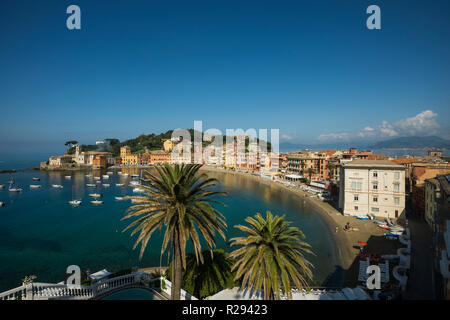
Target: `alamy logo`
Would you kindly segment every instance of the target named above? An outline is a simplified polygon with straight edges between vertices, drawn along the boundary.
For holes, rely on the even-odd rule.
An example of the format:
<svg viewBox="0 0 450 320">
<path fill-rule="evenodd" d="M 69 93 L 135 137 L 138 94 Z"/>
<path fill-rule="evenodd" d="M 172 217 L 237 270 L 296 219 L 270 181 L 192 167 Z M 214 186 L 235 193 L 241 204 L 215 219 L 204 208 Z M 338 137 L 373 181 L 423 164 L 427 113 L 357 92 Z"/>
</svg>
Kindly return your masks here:
<svg viewBox="0 0 450 320">
<path fill-rule="evenodd" d="M 75 30 L 73 29 L 80 30 L 81 28 L 81 10 L 79 6 L 75 5 L 71 5 L 67 8 L 66 13 L 68 14 L 72 14 L 67 18 L 66 23 L 66 25 L 69 30 Z"/>
<path fill-rule="evenodd" d="M 381 11 L 378 5 L 371 5 L 367 8 L 366 13 L 368 14 L 372 14 L 367 18 L 366 25 L 369 30 L 377 29 L 381 29 Z"/>
<path fill-rule="evenodd" d="M 75 288 L 80 286 L 81 280 L 81 271 L 79 266 L 77 265 L 71 265 L 67 267 L 66 272 L 69 276 L 66 281 L 67 286 L 69 287 L 73 287 Z"/>
<path fill-rule="evenodd" d="M 372 290 L 377 289 L 377 290 L 381 289 L 381 274 L 380 267 L 377 265 L 369 265 L 366 270 L 366 272 L 369 276 L 366 281 L 366 285 L 368 289 Z"/>
</svg>

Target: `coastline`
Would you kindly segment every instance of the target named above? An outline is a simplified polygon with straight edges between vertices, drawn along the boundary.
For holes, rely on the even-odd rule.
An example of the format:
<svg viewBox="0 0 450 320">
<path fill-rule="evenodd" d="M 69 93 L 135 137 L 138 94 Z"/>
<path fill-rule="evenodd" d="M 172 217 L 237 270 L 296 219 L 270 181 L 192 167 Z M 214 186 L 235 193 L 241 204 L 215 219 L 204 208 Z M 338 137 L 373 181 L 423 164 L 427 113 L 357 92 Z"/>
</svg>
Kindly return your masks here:
<svg viewBox="0 0 450 320">
<path fill-rule="evenodd" d="M 262 179 L 261 177 L 248 173 L 236 171 L 230 171 L 218 168 L 210 167 L 204 167 L 200 170 L 207 171 L 236 174 L 247 177 L 259 182 L 267 182 L 271 187 L 286 190 L 296 195 L 299 199 L 304 200 L 313 207 L 318 216 L 323 222 L 329 230 L 330 238 L 334 242 L 335 254 L 335 268 L 340 270 L 340 274 L 329 275 L 339 279 L 332 279 L 333 284 L 332 287 L 353 287 L 357 285 L 358 266 L 354 262 L 360 250 L 356 247 L 358 241 L 367 241 L 374 236 L 383 236 L 385 232 L 370 221 L 361 220 L 343 215 L 328 203 L 323 202 L 316 197 L 308 195 L 306 192 L 299 188 L 292 188 L 276 181 Z M 357 228 L 357 231 L 344 231 L 343 227 L 349 221 L 352 227 Z M 390 253 L 388 248 L 380 247 L 381 251 L 385 253 Z M 338 231 L 336 234 L 336 227 L 338 227 Z"/>
</svg>

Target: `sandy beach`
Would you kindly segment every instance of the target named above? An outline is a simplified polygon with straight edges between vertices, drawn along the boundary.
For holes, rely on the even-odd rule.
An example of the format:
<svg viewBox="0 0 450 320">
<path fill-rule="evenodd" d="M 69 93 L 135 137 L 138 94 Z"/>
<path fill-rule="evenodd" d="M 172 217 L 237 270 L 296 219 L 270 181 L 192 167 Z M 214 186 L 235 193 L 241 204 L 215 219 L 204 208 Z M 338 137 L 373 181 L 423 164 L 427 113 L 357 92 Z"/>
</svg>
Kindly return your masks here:
<svg viewBox="0 0 450 320">
<path fill-rule="evenodd" d="M 272 188 L 281 188 L 297 195 L 301 201 L 305 200 L 312 206 L 329 228 L 331 234 L 333 234 L 336 248 L 336 259 L 337 266 L 341 268 L 344 273 L 344 277 L 342 285 L 353 287 L 358 284 L 357 279 L 359 266 L 356 259 L 360 251 L 358 245 L 358 241 L 363 241 L 368 243 L 365 252 L 373 253 L 378 255 L 383 254 L 392 254 L 396 253 L 397 248 L 401 247 L 398 241 L 394 241 L 386 240 L 384 236 L 386 230 L 380 228 L 370 220 L 360 220 L 353 217 L 345 216 L 328 203 L 320 200 L 316 196 L 311 196 L 306 192 L 299 188 L 289 187 L 279 182 L 261 178 L 261 177 L 248 173 L 236 171 L 230 171 L 222 169 L 209 167 L 205 167 L 201 170 L 241 175 L 259 182 L 269 183 Z M 343 227 L 349 222 L 354 231 L 344 231 Z M 338 227 L 338 231 L 336 233 L 336 227 Z"/>
</svg>

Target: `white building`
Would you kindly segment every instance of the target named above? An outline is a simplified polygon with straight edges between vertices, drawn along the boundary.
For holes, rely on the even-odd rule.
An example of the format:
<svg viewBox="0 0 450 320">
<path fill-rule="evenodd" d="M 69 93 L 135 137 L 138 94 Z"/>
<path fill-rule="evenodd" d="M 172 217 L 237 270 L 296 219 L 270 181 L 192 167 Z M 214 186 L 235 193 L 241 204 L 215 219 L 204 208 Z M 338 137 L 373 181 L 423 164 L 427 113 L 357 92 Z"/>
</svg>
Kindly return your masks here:
<svg viewBox="0 0 450 320">
<path fill-rule="evenodd" d="M 342 165 L 340 172 L 339 206 L 344 214 L 353 215 L 369 214 L 379 217 L 398 218 L 404 213 L 405 207 L 405 168 L 390 161 L 386 160 L 355 160 Z"/>
</svg>

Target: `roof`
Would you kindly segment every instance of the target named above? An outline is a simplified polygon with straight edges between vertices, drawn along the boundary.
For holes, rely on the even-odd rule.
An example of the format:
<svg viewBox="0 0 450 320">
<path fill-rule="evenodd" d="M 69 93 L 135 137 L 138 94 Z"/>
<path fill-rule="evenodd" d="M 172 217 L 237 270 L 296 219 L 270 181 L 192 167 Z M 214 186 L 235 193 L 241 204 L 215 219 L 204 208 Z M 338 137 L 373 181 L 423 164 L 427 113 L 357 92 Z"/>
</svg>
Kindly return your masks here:
<svg viewBox="0 0 450 320">
<path fill-rule="evenodd" d="M 343 165 L 344 168 L 374 168 L 387 169 L 391 169 L 404 170 L 404 166 L 400 165 L 388 160 L 367 160 L 357 159 L 359 160 L 354 160 Z"/>
</svg>

